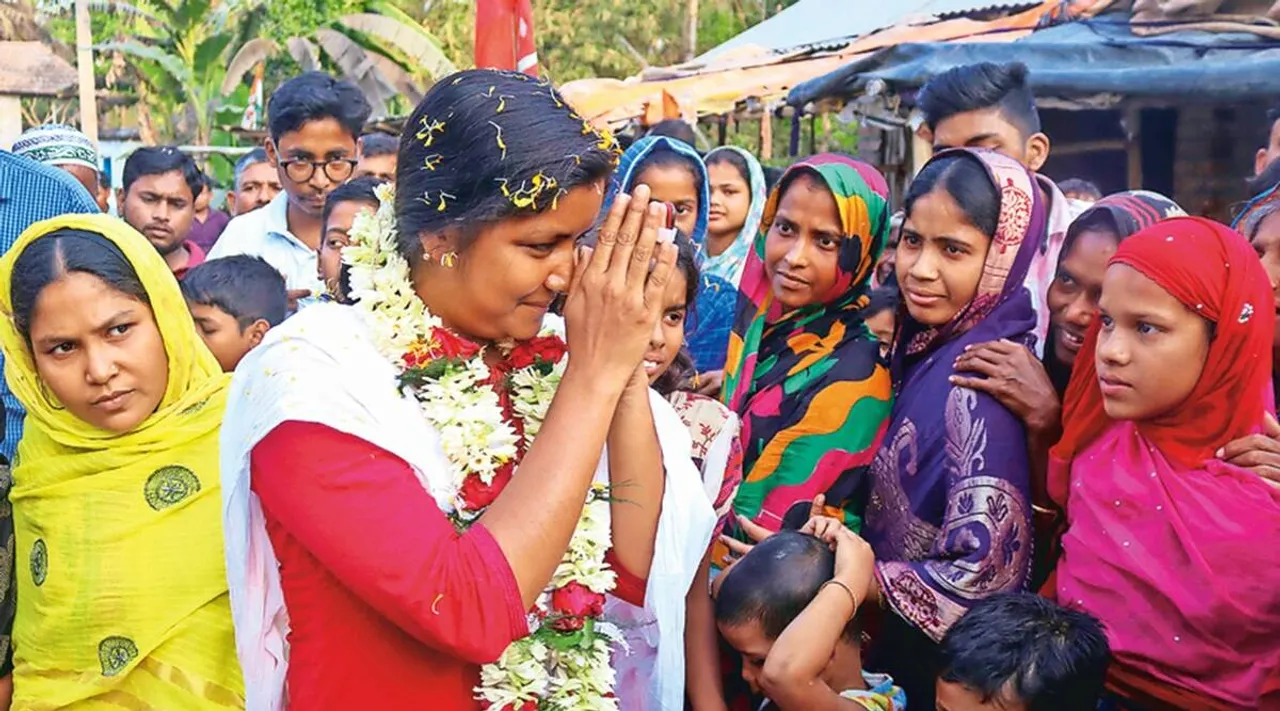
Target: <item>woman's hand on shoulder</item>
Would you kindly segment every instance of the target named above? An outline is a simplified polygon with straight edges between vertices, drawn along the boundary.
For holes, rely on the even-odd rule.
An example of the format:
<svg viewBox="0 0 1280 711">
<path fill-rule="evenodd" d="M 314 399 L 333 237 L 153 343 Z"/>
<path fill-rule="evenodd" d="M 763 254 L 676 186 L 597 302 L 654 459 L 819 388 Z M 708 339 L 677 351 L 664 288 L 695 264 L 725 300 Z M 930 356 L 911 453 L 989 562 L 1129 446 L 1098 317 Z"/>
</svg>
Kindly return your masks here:
<svg viewBox="0 0 1280 711">
<path fill-rule="evenodd" d="M 640 184 L 632 195 L 619 194 L 601 228 L 595 249 L 580 246 L 564 310 L 567 343 L 571 357 L 569 367 L 623 386 L 639 366 L 654 326 L 661 314 L 663 293 L 674 272 L 677 250 L 673 244 L 658 243 L 658 230 L 663 226 L 665 206 L 650 202 L 649 187 Z"/>
<path fill-rule="evenodd" d="M 1044 366 L 1027 347 L 1011 341 L 1001 340 L 970 346 L 955 360 L 954 367 L 957 373 L 950 378 L 951 385 L 972 389 L 992 396 L 1027 425 L 1029 430 L 1037 432 L 1053 430 L 1059 426 L 1061 404 Z"/>
<path fill-rule="evenodd" d="M 1276 488 L 1280 488 L 1280 424 L 1272 414 L 1268 412 L 1264 414 L 1263 432 L 1238 439 L 1231 442 L 1217 452 L 1217 457 L 1229 464 L 1248 469 Z"/>
</svg>

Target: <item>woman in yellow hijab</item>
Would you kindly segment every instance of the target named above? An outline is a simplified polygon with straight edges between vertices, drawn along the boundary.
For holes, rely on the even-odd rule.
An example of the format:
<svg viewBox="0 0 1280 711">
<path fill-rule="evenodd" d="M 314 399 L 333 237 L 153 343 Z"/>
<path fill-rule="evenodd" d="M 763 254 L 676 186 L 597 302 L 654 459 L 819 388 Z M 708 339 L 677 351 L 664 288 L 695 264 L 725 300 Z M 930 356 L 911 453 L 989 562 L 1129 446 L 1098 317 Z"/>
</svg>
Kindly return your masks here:
<svg viewBox="0 0 1280 711">
<path fill-rule="evenodd" d="M 32 225 L 0 261 L 0 336 L 9 386 L 27 409 L 25 432 L 14 460 L 12 502 L 16 543 L 17 609 L 13 632 L 15 709 L 243 709 L 243 683 L 237 661 L 229 607 L 220 516 L 218 437 L 228 380 L 200 340 L 174 278 L 154 248 L 132 228 L 106 215 L 60 217 Z"/>
</svg>

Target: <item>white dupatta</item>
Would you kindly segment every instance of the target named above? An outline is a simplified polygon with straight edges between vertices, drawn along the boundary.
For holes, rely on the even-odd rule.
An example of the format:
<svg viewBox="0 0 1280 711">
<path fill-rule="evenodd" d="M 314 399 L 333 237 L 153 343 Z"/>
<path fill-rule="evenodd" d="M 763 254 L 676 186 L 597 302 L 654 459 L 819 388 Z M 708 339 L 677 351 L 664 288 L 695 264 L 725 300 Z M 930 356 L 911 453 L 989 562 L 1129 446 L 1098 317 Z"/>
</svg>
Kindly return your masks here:
<svg viewBox="0 0 1280 711">
<path fill-rule="evenodd" d="M 448 511 L 446 466 L 438 435 L 420 414 L 417 403 L 399 394 L 395 369 L 374 347 L 368 331 L 355 308 L 323 303 L 304 310 L 269 333 L 264 342 L 243 360 L 234 375 L 221 434 L 223 520 L 229 585 L 238 656 L 244 673 L 247 711 L 284 711 L 288 654 L 288 615 L 280 584 L 277 558 L 267 535 L 261 505 L 251 490 L 250 455 L 255 445 L 280 424 L 289 421 L 316 423 L 356 436 L 405 460 L 443 511 Z M 715 518 L 691 459 L 689 434 L 677 415 L 661 397 L 651 392 L 650 401 L 663 456 L 666 479 L 654 556 L 646 591 L 645 610 L 657 619 L 660 637 L 657 669 L 646 692 L 657 709 L 683 710 L 685 597 L 704 553 Z M 608 481 L 607 452 L 603 452 L 595 475 L 597 481 Z"/>
</svg>

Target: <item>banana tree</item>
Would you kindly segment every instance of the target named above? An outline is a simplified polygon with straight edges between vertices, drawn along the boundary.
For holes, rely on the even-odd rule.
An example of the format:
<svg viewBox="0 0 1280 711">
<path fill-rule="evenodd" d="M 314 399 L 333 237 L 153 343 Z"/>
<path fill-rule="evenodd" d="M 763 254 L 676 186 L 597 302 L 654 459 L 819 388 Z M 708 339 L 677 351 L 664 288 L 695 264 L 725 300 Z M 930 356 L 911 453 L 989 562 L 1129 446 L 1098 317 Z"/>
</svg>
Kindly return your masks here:
<svg viewBox="0 0 1280 711">
<path fill-rule="evenodd" d="M 425 89 L 437 79 L 456 70 L 431 33 L 393 5 L 382 0 L 365 0 L 356 6 L 359 11 L 345 14 L 306 36 L 289 37 L 284 43 L 289 56 L 304 70 L 321 69 L 325 60 L 344 77 L 361 88 L 373 108 L 375 116 L 387 116 L 389 104 L 395 96 L 402 96 L 412 104 L 420 100 Z M 229 62 L 221 88 L 223 94 L 228 95 L 244 82 L 245 75 L 258 64 L 280 53 L 280 45 L 270 39 L 259 37 L 244 43 Z M 268 6 L 263 0 L 252 11 L 262 13 Z"/>
<path fill-rule="evenodd" d="M 236 11 L 234 6 L 214 0 L 149 0 L 146 10 L 123 3 L 111 3 L 112 12 L 134 15 L 133 32 L 94 47 L 99 51 L 118 53 L 128 59 L 139 80 L 138 89 L 144 124 L 161 123 L 165 129 L 156 131 L 174 139 L 207 145 L 211 139 L 222 98 L 221 87 L 225 76 L 229 51 L 252 28 Z"/>
</svg>

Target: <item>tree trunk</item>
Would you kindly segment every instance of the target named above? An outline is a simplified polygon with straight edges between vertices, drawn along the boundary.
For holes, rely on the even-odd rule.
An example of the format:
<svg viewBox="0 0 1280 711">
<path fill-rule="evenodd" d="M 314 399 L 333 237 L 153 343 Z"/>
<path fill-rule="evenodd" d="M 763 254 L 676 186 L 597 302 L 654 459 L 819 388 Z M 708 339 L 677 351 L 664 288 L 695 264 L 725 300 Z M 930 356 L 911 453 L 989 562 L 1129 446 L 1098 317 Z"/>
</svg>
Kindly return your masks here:
<svg viewBox="0 0 1280 711">
<path fill-rule="evenodd" d="M 698 26 L 699 8 L 699 0 L 687 0 L 687 38 L 686 60 L 693 60 L 697 55 Z"/>
<path fill-rule="evenodd" d="M 98 144 L 98 121 L 92 47 L 93 43 L 88 0 L 75 0 L 77 64 L 79 84 L 79 95 L 81 130 L 93 143 Z"/>
</svg>

